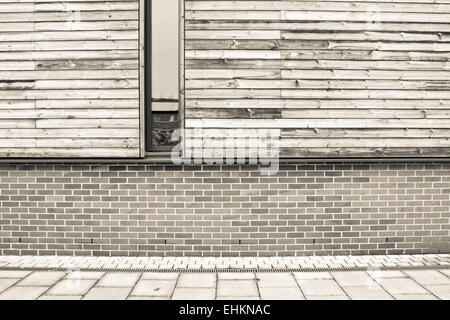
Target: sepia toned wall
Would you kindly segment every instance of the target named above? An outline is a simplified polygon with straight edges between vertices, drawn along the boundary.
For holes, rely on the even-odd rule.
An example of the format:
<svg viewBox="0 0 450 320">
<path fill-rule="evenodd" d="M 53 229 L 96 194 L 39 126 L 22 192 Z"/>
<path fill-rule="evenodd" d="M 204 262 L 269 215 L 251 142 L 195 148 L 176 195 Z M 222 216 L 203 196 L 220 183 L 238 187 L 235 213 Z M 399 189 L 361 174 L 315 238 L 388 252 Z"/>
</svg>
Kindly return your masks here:
<svg viewBox="0 0 450 320">
<path fill-rule="evenodd" d="M 154 164 L 0 164 L 0 255 L 45 255 L 206 256 L 282 256 L 439 253 L 450 253 L 450 165 L 446 163 L 327 163 L 283 164 L 275 176 L 261 176 L 259 166 L 179 166 Z"/>
<path fill-rule="evenodd" d="M 282 164 L 274 176 L 261 175 L 261 167 L 248 165 L 192 165 L 154 164 L 151 160 L 117 159 L 143 156 L 143 101 L 146 85 L 143 81 L 143 1 L 16 1 L 0 2 L 0 168 L 0 255 L 45 255 L 258 256 L 450 253 L 450 166 L 442 160 L 401 160 L 379 163 L 372 159 L 343 161 L 340 157 L 446 157 L 450 151 L 449 90 L 449 46 L 450 4 L 447 0 L 423 0 L 413 3 L 393 1 L 184 1 L 186 20 L 181 51 L 185 57 L 180 89 L 187 99 L 179 101 L 188 139 L 200 127 L 207 138 L 257 138 L 268 128 L 280 138 L 281 157 L 323 157 L 339 159 Z M 99 163 L 65 158 L 112 158 L 113 164 Z M 17 164 L 13 157 L 24 157 L 29 164 Z M 202 152 L 212 148 L 201 143 Z"/>
<path fill-rule="evenodd" d="M 18 1 L 0 2 L 0 158 L 23 157 L 50 158 L 78 157 L 136 157 L 140 156 L 139 93 L 139 0 L 117 1 L 44 1 L 36 0 Z"/>
<path fill-rule="evenodd" d="M 192 137 L 194 128 L 204 128 L 208 135 L 219 138 L 233 136 L 256 136 L 261 129 L 270 128 L 279 130 L 282 157 L 425 157 L 448 156 L 450 152 L 450 41 L 447 32 L 450 26 L 450 4 L 447 0 L 406 2 L 400 0 L 386 1 L 199 1 L 185 1 L 186 128 Z"/>
<path fill-rule="evenodd" d="M 450 24 L 450 3 L 445 0 L 406 3 L 402 1 L 222 1 L 182 0 L 185 19 L 181 16 L 181 51 L 185 58 L 181 65 L 181 93 L 180 110 L 187 138 L 194 136 L 193 129 L 203 128 L 209 138 L 258 136 L 261 129 L 275 129 L 280 139 L 281 156 L 289 158 L 316 157 L 446 157 L 450 154 L 449 87 L 450 64 L 448 31 Z M 135 158 L 144 156 L 144 97 L 146 87 L 152 87 L 156 98 L 177 99 L 178 82 L 169 80 L 177 76 L 176 58 L 177 54 L 176 36 L 177 0 L 153 2 L 156 9 L 167 12 L 167 16 L 156 15 L 153 27 L 164 31 L 155 35 L 153 55 L 158 60 L 151 84 L 143 82 L 144 0 L 49 2 L 33 0 L 25 2 L 11 0 L 0 5 L 0 157 L 67 158 Z M 171 44 L 161 51 L 158 45 L 163 42 Z M 206 150 L 215 148 L 207 143 L 201 147 Z"/>
</svg>

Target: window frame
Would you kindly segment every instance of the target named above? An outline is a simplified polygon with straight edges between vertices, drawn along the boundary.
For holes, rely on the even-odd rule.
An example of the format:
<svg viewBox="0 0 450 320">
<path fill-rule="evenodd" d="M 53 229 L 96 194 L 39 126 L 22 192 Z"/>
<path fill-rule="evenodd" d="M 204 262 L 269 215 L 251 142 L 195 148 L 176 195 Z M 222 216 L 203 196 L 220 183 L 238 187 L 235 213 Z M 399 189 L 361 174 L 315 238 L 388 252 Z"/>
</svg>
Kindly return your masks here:
<svg viewBox="0 0 450 320">
<path fill-rule="evenodd" d="M 141 118 L 140 126 L 141 136 L 141 153 L 142 157 L 167 156 L 171 150 L 154 150 L 152 147 L 152 91 L 151 57 L 152 41 L 151 17 L 152 11 L 151 0 L 140 0 L 140 21 L 139 25 L 140 31 L 140 90 Z M 178 109 L 179 129 L 184 129 L 185 125 L 184 113 L 185 99 L 184 91 L 185 93 L 184 48 L 184 41 L 185 35 L 184 24 L 185 0 L 178 0 L 179 4 L 179 14 L 178 29 L 179 33 L 178 42 L 178 56 L 179 60 L 178 67 L 178 100 L 179 105 Z M 184 139 L 183 134 L 183 130 L 180 130 L 180 136 L 179 143 L 183 143 Z M 183 154 L 183 147 L 181 152 Z"/>
</svg>

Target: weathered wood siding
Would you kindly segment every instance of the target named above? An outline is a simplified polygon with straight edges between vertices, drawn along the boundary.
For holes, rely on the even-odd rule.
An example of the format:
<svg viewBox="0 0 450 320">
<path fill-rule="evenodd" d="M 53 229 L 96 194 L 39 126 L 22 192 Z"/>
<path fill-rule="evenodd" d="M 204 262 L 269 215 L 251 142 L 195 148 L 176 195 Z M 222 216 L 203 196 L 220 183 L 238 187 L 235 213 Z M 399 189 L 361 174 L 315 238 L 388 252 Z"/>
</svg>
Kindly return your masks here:
<svg viewBox="0 0 450 320">
<path fill-rule="evenodd" d="M 426 157 L 450 155 L 450 0 L 402 0 L 262 1 L 185 1 L 185 54 L 186 98 L 185 121 L 188 138 L 195 128 L 204 128 L 210 137 L 248 137 L 257 135 L 259 129 L 272 128 L 279 130 L 280 136 L 281 155 L 285 157 L 375 156 Z"/>
<path fill-rule="evenodd" d="M 139 157 L 139 128 L 139 0 L 102 1 L 94 0 L 73 1 L 33 0 L 0 0 L 0 157 Z"/>
</svg>

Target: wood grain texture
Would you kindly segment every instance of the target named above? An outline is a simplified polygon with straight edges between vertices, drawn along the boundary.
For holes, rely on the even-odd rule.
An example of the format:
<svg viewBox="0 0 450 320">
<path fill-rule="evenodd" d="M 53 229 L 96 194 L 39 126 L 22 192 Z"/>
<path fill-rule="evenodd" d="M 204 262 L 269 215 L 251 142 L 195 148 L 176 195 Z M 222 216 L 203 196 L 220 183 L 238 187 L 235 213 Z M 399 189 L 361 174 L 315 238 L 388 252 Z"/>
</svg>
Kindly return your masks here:
<svg viewBox="0 0 450 320">
<path fill-rule="evenodd" d="M 267 129 L 278 130 L 280 153 L 282 157 L 448 157 L 450 153 L 450 0 L 385 0 L 273 1 L 267 0 L 235 1 L 185 0 L 185 31 L 185 111 L 186 137 L 194 146 L 196 129 L 202 128 L 202 134 L 209 140 L 200 144 L 206 153 L 214 149 L 214 141 L 230 138 L 243 141 L 235 150 L 250 154 L 245 139 L 257 139 L 258 134 Z"/>
<path fill-rule="evenodd" d="M 140 83 L 140 58 L 139 42 L 140 38 L 139 11 L 143 2 L 138 0 L 67 0 L 63 1 L 49 0 L 1 0 L 0 8 L 0 157 L 97 158 L 139 157 L 141 148 L 139 89 L 144 85 Z"/>
</svg>

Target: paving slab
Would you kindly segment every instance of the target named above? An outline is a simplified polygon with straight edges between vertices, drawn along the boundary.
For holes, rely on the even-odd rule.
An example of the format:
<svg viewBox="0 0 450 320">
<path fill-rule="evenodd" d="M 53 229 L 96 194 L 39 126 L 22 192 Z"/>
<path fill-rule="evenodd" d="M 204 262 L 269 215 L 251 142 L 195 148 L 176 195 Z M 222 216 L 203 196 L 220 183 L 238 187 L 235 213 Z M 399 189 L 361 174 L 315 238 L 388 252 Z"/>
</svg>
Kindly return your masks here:
<svg viewBox="0 0 450 320">
<path fill-rule="evenodd" d="M 136 285 L 132 291 L 131 296 L 171 296 L 174 290 L 177 281 L 171 280 L 140 280 Z"/>
<path fill-rule="evenodd" d="M 450 277 L 450 270 L 439 270 L 439 271 L 448 277 Z"/>
<path fill-rule="evenodd" d="M 320 280 L 297 280 L 298 284 L 299 284 L 300 288 L 305 296 L 345 296 L 345 294 L 339 286 L 334 280 L 318 279 Z"/>
<path fill-rule="evenodd" d="M 93 287 L 83 298 L 83 300 L 125 300 L 128 296 L 132 288 L 128 287 Z"/>
<path fill-rule="evenodd" d="M 435 270 L 419 270 L 415 271 L 405 271 L 404 273 L 418 283 L 422 285 L 450 285 L 450 280 L 448 277 L 441 273 Z"/>
<path fill-rule="evenodd" d="M 222 273 L 218 273 L 218 279 L 221 280 L 252 280 L 256 279 L 256 277 L 255 273 L 245 272 L 241 273 L 235 272 L 224 272 Z"/>
<path fill-rule="evenodd" d="M 281 288 L 275 287 L 269 288 L 271 287 L 261 287 L 259 288 L 261 299 L 264 300 L 305 300 L 305 298 L 302 293 L 298 287 L 290 287 L 286 288 L 286 287 Z"/>
<path fill-rule="evenodd" d="M 327 296 L 321 295 L 315 296 L 317 295 L 313 295 L 311 296 L 306 296 L 306 300 L 350 300 L 348 296 L 344 295 L 339 295 Z"/>
<path fill-rule="evenodd" d="M 171 273 L 151 272 L 144 272 L 141 277 L 142 280 L 177 280 L 180 274 L 178 273 Z"/>
<path fill-rule="evenodd" d="M 80 272 L 76 271 L 78 272 L 71 272 L 66 275 L 65 279 L 71 279 L 90 280 L 97 280 L 101 278 L 105 273 L 106 272 Z"/>
<path fill-rule="evenodd" d="M 377 279 L 377 282 L 387 291 L 392 295 L 409 294 L 428 294 L 429 292 L 422 287 L 411 279 L 405 278 L 384 278 L 382 279 Z"/>
<path fill-rule="evenodd" d="M 258 287 L 268 287 L 275 288 L 273 287 L 284 288 L 290 287 L 293 288 L 297 288 L 298 286 L 294 277 L 291 273 L 257 273 L 256 278 L 258 281 Z"/>
<path fill-rule="evenodd" d="M 35 300 L 50 288 L 46 286 L 13 286 L 6 290 L 0 294 L 0 300 Z"/>
<path fill-rule="evenodd" d="M 365 272 L 332 272 L 331 274 L 338 283 L 339 285 L 344 286 L 368 286 L 376 284 L 374 280 Z"/>
<path fill-rule="evenodd" d="M 30 271 L 24 271 L 6 270 L 2 270 L 4 271 L 0 271 L 0 279 L 7 278 L 23 278 L 27 276 L 32 272 Z"/>
<path fill-rule="evenodd" d="M 102 277 L 96 286 L 103 287 L 133 287 L 140 276 L 140 273 L 134 273 L 130 272 L 126 273 L 118 272 L 111 272 Z"/>
<path fill-rule="evenodd" d="M 55 300 L 59 301 L 66 300 L 81 300 L 82 298 L 82 296 L 72 296 L 64 295 L 60 296 L 52 295 L 44 295 L 40 297 L 39 296 L 38 300 Z"/>
<path fill-rule="evenodd" d="M 328 272 L 296 272 L 292 274 L 294 275 L 294 277 L 299 280 L 305 280 L 324 279 L 333 279 L 332 275 Z"/>
<path fill-rule="evenodd" d="M 64 277 L 67 274 L 64 272 L 58 272 L 44 271 L 42 272 L 34 272 L 29 275 L 18 283 L 16 284 L 19 286 L 51 286 Z"/>
<path fill-rule="evenodd" d="M 178 280 L 177 287 L 194 288 L 216 288 L 216 279 L 217 275 L 214 273 L 184 273 L 179 276 Z"/>
<path fill-rule="evenodd" d="M 82 296 L 86 294 L 96 282 L 96 280 L 88 280 L 70 279 L 66 279 L 60 281 L 51 288 L 45 295 L 55 295 L 59 296 L 63 295 L 76 296 Z"/>
<path fill-rule="evenodd" d="M 146 296 L 130 296 L 126 299 L 129 300 L 139 300 L 143 301 L 148 300 L 170 300 L 170 297 L 166 297 Z"/>
<path fill-rule="evenodd" d="M 394 298 L 397 300 L 439 300 L 434 295 L 430 294 L 410 294 L 408 295 L 394 295 Z"/>
<path fill-rule="evenodd" d="M 450 300 L 450 285 L 427 285 L 424 287 L 440 299 L 445 300 Z"/>
<path fill-rule="evenodd" d="M 216 300 L 251 300 L 260 300 L 262 299 L 258 296 L 247 296 L 249 297 L 241 296 L 218 296 Z"/>
<path fill-rule="evenodd" d="M 217 288 L 217 296 L 224 297 L 259 297 L 259 294 L 257 286 L 256 281 L 252 280 L 219 280 Z"/>
<path fill-rule="evenodd" d="M 408 277 L 401 271 L 397 271 L 382 270 L 378 271 L 367 271 L 367 274 L 373 278 L 375 279 L 390 278 L 404 278 Z"/>
<path fill-rule="evenodd" d="M 0 293 L 4 291 L 13 285 L 17 283 L 20 279 L 8 278 L 0 278 Z"/>
<path fill-rule="evenodd" d="M 181 288 L 177 287 L 174 291 L 172 298 L 172 300 L 215 300 L 216 290 L 215 288 Z"/>
<path fill-rule="evenodd" d="M 393 300 L 393 297 L 383 289 L 377 285 L 375 286 L 347 286 L 342 288 L 352 300 Z"/>
</svg>

